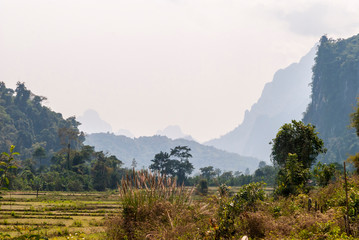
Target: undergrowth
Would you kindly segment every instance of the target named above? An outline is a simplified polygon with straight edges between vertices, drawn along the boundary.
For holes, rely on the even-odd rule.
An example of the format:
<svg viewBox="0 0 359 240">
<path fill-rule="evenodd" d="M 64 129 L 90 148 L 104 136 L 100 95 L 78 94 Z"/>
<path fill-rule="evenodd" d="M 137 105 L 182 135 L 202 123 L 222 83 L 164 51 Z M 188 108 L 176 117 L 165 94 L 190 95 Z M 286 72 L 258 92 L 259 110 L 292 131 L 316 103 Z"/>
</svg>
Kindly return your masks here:
<svg viewBox="0 0 359 240">
<path fill-rule="evenodd" d="M 253 183 L 243 186 L 235 193 L 231 193 L 229 188 L 224 185 L 220 186 L 216 195 L 203 196 L 200 201 L 191 201 L 191 194 L 194 189 L 187 189 L 182 186 L 177 186 L 175 180 L 144 171 L 133 172 L 133 177 L 128 176 L 122 181 L 120 189 L 120 198 L 122 205 L 120 214 L 115 218 L 110 219 L 107 223 L 107 231 L 109 239 L 240 239 L 245 235 L 252 239 L 357 239 L 359 235 L 359 176 L 351 176 L 348 182 L 349 198 L 348 208 L 349 230 L 346 226 L 344 218 L 346 211 L 344 181 L 340 178 L 324 187 L 313 188 L 308 194 L 291 195 L 287 197 L 275 197 L 266 195 L 263 189 L 264 183 Z"/>
</svg>

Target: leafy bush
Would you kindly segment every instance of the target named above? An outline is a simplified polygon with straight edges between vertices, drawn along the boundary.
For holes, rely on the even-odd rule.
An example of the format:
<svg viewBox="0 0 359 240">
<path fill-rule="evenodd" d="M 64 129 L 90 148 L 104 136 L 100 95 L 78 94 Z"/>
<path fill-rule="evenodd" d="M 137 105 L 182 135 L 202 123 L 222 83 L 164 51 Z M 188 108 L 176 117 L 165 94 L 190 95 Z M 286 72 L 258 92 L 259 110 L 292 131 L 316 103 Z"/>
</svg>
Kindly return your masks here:
<svg viewBox="0 0 359 240">
<path fill-rule="evenodd" d="M 313 171 L 313 175 L 316 181 L 319 186 L 324 186 L 328 185 L 329 181 L 333 179 L 336 170 L 334 164 L 323 164 L 320 162 L 319 161 L 315 167 L 314 167 Z"/>
<path fill-rule="evenodd" d="M 237 225 L 240 224 L 240 218 L 243 213 L 247 211 L 256 211 L 256 205 L 259 201 L 263 201 L 265 197 L 265 193 L 263 189 L 264 183 L 261 182 L 257 183 L 251 183 L 247 185 L 242 186 L 236 194 L 232 197 L 228 197 L 220 198 L 220 205 L 218 211 L 218 226 L 216 229 L 216 239 L 224 238 L 226 239 L 236 235 L 239 229 Z M 222 190 L 222 188 L 219 189 Z"/>
<path fill-rule="evenodd" d="M 229 187 L 225 184 L 221 184 L 218 189 L 219 197 L 221 198 L 225 198 L 229 196 L 230 192 L 230 191 Z"/>
<path fill-rule="evenodd" d="M 289 153 L 286 161 L 284 167 L 279 170 L 278 175 L 278 186 L 276 190 L 275 189 L 275 194 L 283 196 L 288 196 L 291 194 L 295 195 L 307 190 L 306 189 L 306 184 L 309 178 L 309 169 L 304 167 L 303 163 L 298 160 L 297 154 L 291 154 Z"/>
<path fill-rule="evenodd" d="M 9 181 L 8 176 L 9 171 L 14 168 L 18 168 L 14 165 L 14 155 L 19 155 L 19 153 L 15 152 L 14 151 L 15 146 L 13 144 L 10 148 L 10 149 L 9 153 L 3 152 L 0 156 L 0 188 L 4 188 L 9 185 Z"/>
</svg>

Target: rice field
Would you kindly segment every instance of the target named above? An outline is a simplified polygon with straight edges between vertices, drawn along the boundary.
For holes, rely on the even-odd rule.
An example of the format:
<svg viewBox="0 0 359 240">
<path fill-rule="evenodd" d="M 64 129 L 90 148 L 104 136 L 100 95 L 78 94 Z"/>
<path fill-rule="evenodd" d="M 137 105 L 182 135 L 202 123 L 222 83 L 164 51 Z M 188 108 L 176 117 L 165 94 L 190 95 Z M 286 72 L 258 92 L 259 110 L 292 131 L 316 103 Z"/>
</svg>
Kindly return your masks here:
<svg viewBox="0 0 359 240">
<path fill-rule="evenodd" d="M 105 239 L 105 221 L 118 213 L 120 205 L 118 199 L 118 194 L 114 192 L 76 193 L 54 192 L 41 192 L 38 197 L 33 192 L 5 192 L 0 200 L 0 239 L 5 239 L 22 235 L 38 235 L 47 237 L 49 239 Z"/>
<path fill-rule="evenodd" d="M 106 230 L 105 225 L 107 220 L 114 216 L 119 214 L 120 203 L 118 192 L 83 192 L 79 193 L 67 192 L 40 192 L 38 196 L 33 192 L 6 191 L 2 193 L 2 198 L 0 200 L 0 239 L 6 239 L 23 235 L 29 236 L 34 235 L 44 236 L 49 239 L 106 239 Z M 217 187 L 209 187 L 208 195 L 212 195 L 217 194 Z M 192 195 L 193 200 L 199 200 L 203 197 L 198 195 Z M 240 187 L 231 187 L 230 192 L 237 192 Z M 266 192 L 270 193 L 274 190 L 267 187 Z"/>
</svg>

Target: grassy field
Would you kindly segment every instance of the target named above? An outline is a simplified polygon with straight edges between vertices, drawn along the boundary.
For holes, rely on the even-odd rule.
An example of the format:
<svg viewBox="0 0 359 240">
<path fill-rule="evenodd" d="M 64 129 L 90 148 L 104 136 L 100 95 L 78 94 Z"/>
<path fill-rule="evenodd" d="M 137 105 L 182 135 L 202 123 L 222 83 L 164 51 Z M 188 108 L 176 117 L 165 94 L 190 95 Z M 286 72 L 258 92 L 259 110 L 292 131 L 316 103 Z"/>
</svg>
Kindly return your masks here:
<svg viewBox="0 0 359 240">
<path fill-rule="evenodd" d="M 9 191 L 3 193 L 3 197 L 0 201 L 0 239 L 6 239 L 6 235 L 13 237 L 28 234 L 36 234 L 47 237 L 51 239 L 104 239 L 106 235 L 105 232 L 105 224 L 107 219 L 119 214 L 120 205 L 118 192 L 99 192 L 83 193 L 61 192 L 40 192 L 38 198 L 34 192 L 25 192 Z M 209 195 L 213 195 L 217 194 L 217 187 L 209 187 Z M 192 195 L 193 200 L 200 200 L 202 197 L 198 195 Z M 230 192 L 237 192 L 240 187 L 232 187 Z M 273 189 L 267 188 L 265 192 L 270 193 Z"/>
<path fill-rule="evenodd" d="M 8 234 L 12 237 L 24 234 L 37 234 L 48 237 L 50 239 L 81 239 L 85 236 L 85 239 L 105 239 L 105 230 L 104 226 L 107 219 L 114 215 L 119 213 L 119 201 L 118 194 L 111 192 L 77 193 L 53 192 L 41 192 L 38 197 L 33 192 L 6 192 L 0 202 L 0 234 L 0 239 Z"/>
</svg>

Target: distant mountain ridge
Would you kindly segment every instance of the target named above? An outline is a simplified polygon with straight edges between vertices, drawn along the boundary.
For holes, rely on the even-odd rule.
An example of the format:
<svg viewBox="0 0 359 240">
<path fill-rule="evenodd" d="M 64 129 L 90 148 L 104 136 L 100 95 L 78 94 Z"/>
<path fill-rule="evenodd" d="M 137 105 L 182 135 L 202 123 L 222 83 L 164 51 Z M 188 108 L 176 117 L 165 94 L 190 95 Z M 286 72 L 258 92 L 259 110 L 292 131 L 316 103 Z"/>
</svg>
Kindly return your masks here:
<svg viewBox="0 0 359 240">
<path fill-rule="evenodd" d="M 285 123 L 289 122 L 294 119 L 298 120 L 302 120 L 302 115 L 305 111 L 310 101 L 310 84 L 312 76 L 312 68 L 317 47 L 313 47 L 310 52 L 303 57 L 298 63 L 294 63 L 287 67 L 276 72 L 272 82 L 267 83 L 264 88 L 262 94 L 257 103 L 252 106 L 250 111 L 247 110 L 243 121 L 239 126 L 230 132 L 219 138 L 208 141 L 204 144 L 231 152 L 237 153 L 242 155 L 255 157 L 268 162 L 270 157 L 271 147 L 269 143 L 275 136 L 279 128 Z"/>
<path fill-rule="evenodd" d="M 112 132 L 112 128 L 110 124 L 103 120 L 100 116 L 96 111 L 92 109 L 87 109 L 81 116 L 77 117 L 77 119 L 81 124 L 79 127 L 80 130 L 86 133 L 91 133 L 108 132 Z"/>
<path fill-rule="evenodd" d="M 189 135 L 184 134 L 179 126 L 175 125 L 171 125 L 162 130 L 158 130 L 156 134 L 157 135 L 163 136 L 167 136 L 169 138 L 173 140 L 176 139 L 184 139 L 192 141 L 194 141 L 194 139 Z"/>
<path fill-rule="evenodd" d="M 135 159 L 138 164 L 138 168 L 147 167 L 152 163 L 151 160 L 155 157 L 153 156 L 161 151 L 169 152 L 171 148 L 181 145 L 190 147 L 193 157 L 190 161 L 195 167 L 195 172 L 199 172 L 199 168 L 209 166 L 213 166 L 222 170 L 233 171 L 240 171 L 244 172 L 247 167 L 252 171 L 258 168 L 259 160 L 251 157 L 246 157 L 233 153 L 229 153 L 209 146 L 205 146 L 193 141 L 181 139 L 172 140 L 165 136 L 160 136 L 156 135 L 151 137 L 129 138 L 124 136 L 120 136 L 108 133 L 95 133 L 86 136 L 85 144 L 95 146 L 96 151 L 103 151 L 117 156 L 120 160 L 124 162 L 127 167 L 130 167 L 132 160 Z"/>
</svg>

